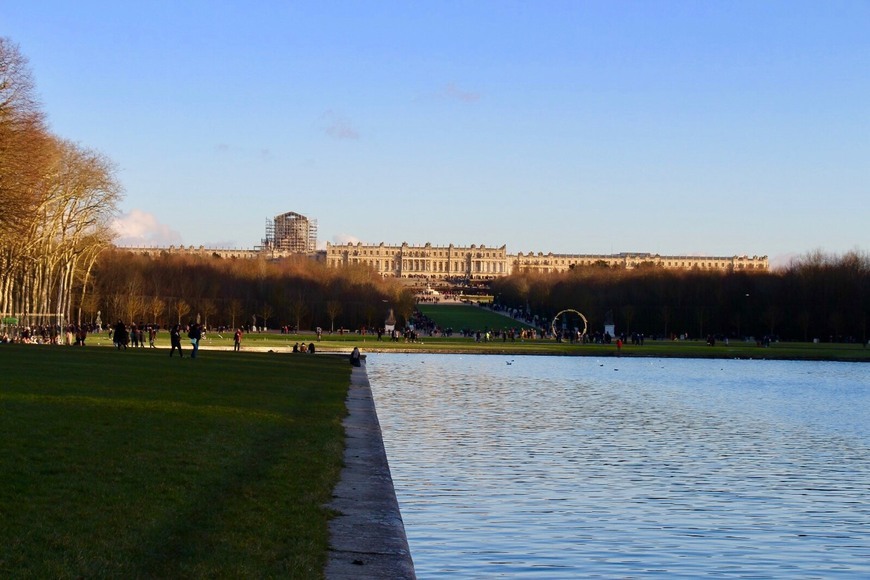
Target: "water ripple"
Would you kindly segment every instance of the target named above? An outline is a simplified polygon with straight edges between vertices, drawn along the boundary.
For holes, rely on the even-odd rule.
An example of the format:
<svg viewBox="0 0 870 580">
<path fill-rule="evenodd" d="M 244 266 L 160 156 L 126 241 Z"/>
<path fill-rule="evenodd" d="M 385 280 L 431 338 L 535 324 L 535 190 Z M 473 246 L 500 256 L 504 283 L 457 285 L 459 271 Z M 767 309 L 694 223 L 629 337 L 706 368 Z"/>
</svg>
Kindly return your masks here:
<svg viewBox="0 0 870 580">
<path fill-rule="evenodd" d="M 372 355 L 367 363 L 394 480 L 419 578 L 548 577 L 865 577 L 870 576 L 870 385 L 865 364 L 515 357 L 511 366 L 495 356 Z"/>
</svg>

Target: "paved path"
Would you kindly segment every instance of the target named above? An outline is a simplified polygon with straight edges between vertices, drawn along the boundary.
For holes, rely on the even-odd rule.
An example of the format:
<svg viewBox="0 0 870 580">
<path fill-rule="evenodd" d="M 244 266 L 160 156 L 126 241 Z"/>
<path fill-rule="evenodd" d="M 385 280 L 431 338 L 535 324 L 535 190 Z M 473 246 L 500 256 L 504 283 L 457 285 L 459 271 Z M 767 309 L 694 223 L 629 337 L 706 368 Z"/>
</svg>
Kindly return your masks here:
<svg viewBox="0 0 870 580">
<path fill-rule="evenodd" d="M 383 443 L 381 431 L 364 364 L 353 369 L 347 403 L 349 414 L 345 421 L 346 446 L 340 482 L 333 491 L 333 501 L 327 506 L 341 513 L 330 522 L 330 553 L 325 575 L 328 580 L 361 579 L 416 579 L 415 573 Z"/>
</svg>

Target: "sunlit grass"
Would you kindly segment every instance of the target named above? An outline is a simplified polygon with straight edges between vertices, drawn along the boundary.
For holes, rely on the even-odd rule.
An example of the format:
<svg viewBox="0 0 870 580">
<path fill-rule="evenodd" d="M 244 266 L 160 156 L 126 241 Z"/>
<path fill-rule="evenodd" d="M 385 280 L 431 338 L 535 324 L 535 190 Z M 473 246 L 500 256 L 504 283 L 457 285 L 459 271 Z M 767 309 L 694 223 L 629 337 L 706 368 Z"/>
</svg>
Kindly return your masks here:
<svg viewBox="0 0 870 580">
<path fill-rule="evenodd" d="M 0 346 L 0 541 L 0 577 L 266 577 L 318 577 L 324 567 L 328 544 L 326 503 L 339 473 L 343 448 L 342 420 L 349 374 L 347 362 L 336 357 L 296 357 L 263 353 L 212 353 L 194 360 L 169 358 L 165 349 L 119 352 L 102 348 Z"/>
</svg>

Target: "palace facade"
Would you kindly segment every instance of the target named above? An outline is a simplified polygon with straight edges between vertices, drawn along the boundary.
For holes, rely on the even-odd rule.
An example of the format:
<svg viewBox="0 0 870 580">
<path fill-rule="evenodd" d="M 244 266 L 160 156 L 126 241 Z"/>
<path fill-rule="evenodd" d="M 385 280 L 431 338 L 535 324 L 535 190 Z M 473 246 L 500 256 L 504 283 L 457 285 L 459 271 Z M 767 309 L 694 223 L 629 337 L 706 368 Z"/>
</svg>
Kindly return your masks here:
<svg viewBox="0 0 870 580">
<path fill-rule="evenodd" d="M 489 279 L 510 275 L 509 261 L 505 246 L 494 248 L 473 245 L 469 246 L 432 246 L 429 242 L 423 246 L 413 246 L 406 243 L 399 245 L 365 245 L 361 244 L 333 245 L 327 242 L 326 262 L 329 267 L 339 267 L 356 264 L 363 264 L 371 267 L 383 276 L 392 276 L 402 278 L 456 278 Z"/>
<path fill-rule="evenodd" d="M 573 268 L 599 265 L 627 269 L 646 267 L 670 269 L 696 269 L 708 271 L 766 271 L 770 268 L 767 256 L 729 256 L 725 257 L 673 256 L 645 253 L 598 254 L 508 253 L 505 245 L 493 247 L 483 245 L 457 246 L 410 245 L 406 243 L 399 245 L 350 243 L 339 245 L 328 243 L 326 251 L 297 252 L 266 247 L 251 249 L 208 248 L 203 246 L 123 247 L 118 249 L 142 255 L 180 254 L 210 257 L 248 259 L 263 257 L 273 259 L 298 255 L 306 255 L 313 259 L 324 260 L 328 266 L 333 267 L 361 264 L 372 268 L 381 275 L 400 278 L 457 279 L 487 280 L 522 272 L 551 273 L 563 272 Z"/>
<path fill-rule="evenodd" d="M 422 246 L 415 246 L 405 243 L 398 245 L 350 243 L 342 245 L 327 244 L 326 262 L 331 268 L 357 264 L 367 265 L 383 276 L 406 278 L 462 278 L 486 280 L 521 272 L 553 273 L 566 271 L 575 267 L 602 265 L 632 269 L 645 266 L 669 269 L 692 269 L 730 271 L 765 271 L 769 269 L 768 257 L 764 256 L 705 257 L 701 256 L 666 256 L 648 253 L 588 254 L 519 253 L 515 255 L 508 254 L 505 245 L 499 247 L 475 246 L 434 246 L 429 243 Z"/>
<path fill-rule="evenodd" d="M 152 247 L 127 247 L 119 249 L 145 255 L 180 254 L 242 259 L 262 258 L 273 259 L 297 255 L 325 261 L 330 268 L 364 264 L 382 275 L 399 278 L 488 280 L 522 272 L 551 273 L 563 272 L 573 268 L 598 265 L 628 269 L 647 267 L 670 269 L 696 269 L 710 271 L 768 271 L 768 256 L 729 256 L 725 257 L 673 256 L 645 253 L 596 254 L 508 253 L 505 245 L 490 247 L 485 245 L 455 246 L 433 246 L 430 242 L 421 246 L 404 243 L 399 245 L 351 243 L 336 245 L 327 242 L 325 251 L 317 251 L 317 222 L 295 212 L 288 212 L 266 221 L 266 234 L 260 245 L 252 249 L 229 249 L 186 246 Z"/>
</svg>

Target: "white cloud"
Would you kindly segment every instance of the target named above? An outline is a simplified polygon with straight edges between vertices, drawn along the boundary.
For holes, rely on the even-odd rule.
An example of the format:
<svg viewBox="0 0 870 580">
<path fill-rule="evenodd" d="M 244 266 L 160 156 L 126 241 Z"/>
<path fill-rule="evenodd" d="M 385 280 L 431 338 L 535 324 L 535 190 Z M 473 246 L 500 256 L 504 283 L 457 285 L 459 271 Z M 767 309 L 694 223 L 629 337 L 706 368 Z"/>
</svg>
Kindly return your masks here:
<svg viewBox="0 0 870 580">
<path fill-rule="evenodd" d="M 120 246 L 132 246 L 163 247 L 171 245 L 180 245 L 182 240 L 181 234 L 164 224 L 160 224 L 154 215 L 138 209 L 133 209 L 112 221 L 112 228 L 118 237 L 114 242 Z"/>
</svg>

